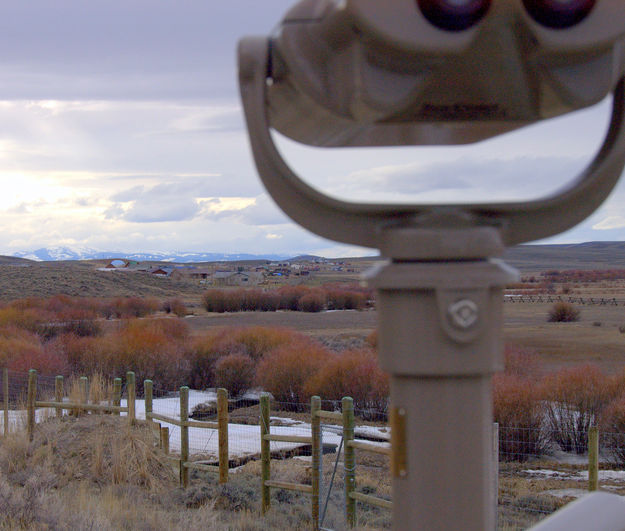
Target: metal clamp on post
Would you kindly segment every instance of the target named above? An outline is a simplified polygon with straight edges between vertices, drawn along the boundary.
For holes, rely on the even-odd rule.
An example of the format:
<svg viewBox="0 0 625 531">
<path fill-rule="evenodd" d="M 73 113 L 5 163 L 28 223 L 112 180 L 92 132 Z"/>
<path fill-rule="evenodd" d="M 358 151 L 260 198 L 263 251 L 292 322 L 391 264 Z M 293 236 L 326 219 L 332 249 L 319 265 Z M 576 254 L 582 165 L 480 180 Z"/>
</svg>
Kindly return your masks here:
<svg viewBox="0 0 625 531">
<path fill-rule="evenodd" d="M 618 180 L 625 164 L 625 59 L 625 6 L 612 0 L 558 2 L 553 0 L 516 0 L 508 2 L 485 0 L 302 0 L 289 11 L 273 37 L 244 38 L 239 45 L 239 81 L 251 146 L 261 179 L 277 204 L 295 221 L 324 238 L 377 249 L 390 260 L 368 276 L 378 293 L 380 363 L 391 375 L 391 408 L 394 416 L 393 499 L 393 529 L 457 529 L 481 531 L 493 528 L 495 520 L 492 486 L 492 373 L 501 368 L 501 340 L 503 289 L 517 273 L 496 259 L 506 247 L 558 234 L 585 219 L 604 201 Z M 270 134 L 272 128 L 299 142 L 317 146 L 455 145 L 474 142 L 595 104 L 612 93 L 612 120 L 603 144 L 593 161 L 561 191 L 535 201 L 486 204 L 361 204 L 330 198 L 304 183 L 281 157 Z"/>
</svg>

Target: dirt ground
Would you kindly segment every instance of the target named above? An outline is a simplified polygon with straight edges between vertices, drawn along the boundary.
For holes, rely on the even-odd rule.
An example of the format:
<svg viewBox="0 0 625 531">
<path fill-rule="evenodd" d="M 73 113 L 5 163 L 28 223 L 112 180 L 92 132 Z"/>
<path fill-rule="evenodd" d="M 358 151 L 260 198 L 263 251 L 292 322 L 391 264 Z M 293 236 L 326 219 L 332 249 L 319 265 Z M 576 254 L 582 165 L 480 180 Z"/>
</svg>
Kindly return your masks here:
<svg viewBox="0 0 625 531">
<path fill-rule="evenodd" d="M 580 321 L 567 323 L 555 323 L 547 322 L 548 311 L 552 305 L 548 303 L 529 303 L 519 304 L 505 303 L 505 317 L 504 336 L 506 343 L 533 349 L 540 355 L 547 369 L 555 369 L 572 364 L 590 362 L 595 363 L 608 372 L 618 372 L 625 369 L 625 334 L 620 332 L 619 328 L 625 326 L 625 308 L 617 306 L 578 306 L 580 313 Z"/>
</svg>

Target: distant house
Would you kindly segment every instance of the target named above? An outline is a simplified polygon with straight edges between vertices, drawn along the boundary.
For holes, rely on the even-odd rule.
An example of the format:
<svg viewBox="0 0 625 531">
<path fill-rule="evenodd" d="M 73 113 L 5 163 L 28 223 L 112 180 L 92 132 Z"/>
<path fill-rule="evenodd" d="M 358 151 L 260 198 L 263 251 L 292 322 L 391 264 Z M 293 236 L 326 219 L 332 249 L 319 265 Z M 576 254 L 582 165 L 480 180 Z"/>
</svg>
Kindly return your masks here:
<svg viewBox="0 0 625 531">
<path fill-rule="evenodd" d="M 119 259 L 113 259 L 104 267 L 107 269 L 116 269 L 125 268 L 129 267 L 130 263 L 130 261 L 125 259 L 121 259 L 117 258 Z"/>
<path fill-rule="evenodd" d="M 213 285 L 218 286 L 256 286 L 263 282 L 264 278 L 264 274 L 260 272 L 232 271 L 217 271 L 212 275 Z"/>
<path fill-rule="evenodd" d="M 170 277 L 172 273 L 174 270 L 174 268 L 170 266 L 164 266 L 162 267 L 156 267 L 150 270 L 149 273 L 156 276 L 166 277 Z"/>
<path fill-rule="evenodd" d="M 205 280 L 206 279 L 210 276 L 210 272 L 208 268 L 197 268 L 189 272 L 189 276 L 192 278 Z"/>
<path fill-rule="evenodd" d="M 269 275 L 272 276 L 276 276 L 287 277 L 290 275 L 291 271 L 289 267 L 277 267 L 269 270 Z"/>
<path fill-rule="evenodd" d="M 193 266 L 184 266 L 180 267 L 176 267 L 171 275 L 179 278 L 183 278 L 199 280 L 204 280 L 208 279 L 211 273 L 208 268 L 200 268 Z"/>
</svg>

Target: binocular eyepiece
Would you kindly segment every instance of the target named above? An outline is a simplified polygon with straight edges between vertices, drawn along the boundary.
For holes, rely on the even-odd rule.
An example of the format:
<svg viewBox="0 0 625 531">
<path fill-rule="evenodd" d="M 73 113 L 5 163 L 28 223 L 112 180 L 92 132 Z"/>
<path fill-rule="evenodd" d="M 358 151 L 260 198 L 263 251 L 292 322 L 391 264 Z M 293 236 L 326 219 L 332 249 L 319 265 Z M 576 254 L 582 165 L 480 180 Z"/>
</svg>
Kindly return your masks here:
<svg viewBox="0 0 625 531">
<path fill-rule="evenodd" d="M 417 0 L 418 6 L 426 19 L 435 26 L 441 29 L 451 31 L 459 31 L 466 30 L 481 20 L 487 12 L 491 4 L 491 0 Z M 596 0 L 523 0 L 523 4 L 529 15 L 537 22 L 549 28 L 560 29 L 568 28 L 582 21 L 591 12 Z"/>
<path fill-rule="evenodd" d="M 436 145 L 464 144 L 481 140 L 592 105 L 609 95 L 625 73 L 625 2 L 618 0 L 384 0 L 304 0 L 288 11 L 276 33 L 271 38 L 267 95 L 270 126 L 296 141 L 315 146 Z"/>
</svg>

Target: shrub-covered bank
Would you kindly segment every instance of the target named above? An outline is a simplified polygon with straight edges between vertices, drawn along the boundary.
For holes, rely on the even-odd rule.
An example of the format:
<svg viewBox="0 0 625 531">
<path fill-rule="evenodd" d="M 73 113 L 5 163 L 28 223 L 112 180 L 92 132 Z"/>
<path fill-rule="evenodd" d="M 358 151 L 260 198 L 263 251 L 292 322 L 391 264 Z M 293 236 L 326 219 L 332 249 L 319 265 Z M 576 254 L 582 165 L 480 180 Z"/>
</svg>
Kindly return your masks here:
<svg viewBox="0 0 625 531">
<path fill-rule="evenodd" d="M 584 364 L 545 374 L 535 354 L 507 347 L 506 352 L 506 367 L 504 372 L 495 375 L 493 381 L 494 403 L 494 420 L 500 424 L 499 445 L 500 455 L 503 460 L 523 461 L 536 456 L 547 455 L 558 449 L 579 454 L 587 452 L 588 429 L 597 425 L 604 438 L 610 453 L 607 457 L 619 465 L 625 466 L 625 453 L 621 450 L 625 445 L 625 372 L 609 376 L 593 364 Z"/>
<path fill-rule="evenodd" d="M 204 307 L 210 312 L 271 311 L 284 310 L 312 312 L 319 312 L 325 310 L 361 310 L 373 304 L 373 291 L 356 285 L 328 285 L 314 288 L 303 286 L 286 286 L 276 289 L 267 290 L 243 288 L 213 289 L 207 291 L 203 296 Z"/>
<path fill-rule="evenodd" d="M 164 307 L 157 301 L 101 301 L 56 297 L 52 299 L 19 301 L 0 308 L 0 366 L 23 372 L 33 367 L 43 374 L 81 375 L 98 373 L 110 377 L 122 375 L 130 370 L 135 371 L 139 393 L 144 379 L 152 379 L 157 391 L 173 390 L 184 384 L 199 389 L 224 386 L 233 395 L 242 394 L 252 387 L 261 387 L 270 392 L 281 402 L 305 402 L 314 394 L 338 400 L 345 395 L 352 395 L 358 408 L 385 408 L 388 391 L 388 378 L 377 366 L 374 351 L 369 347 L 337 353 L 302 334 L 287 329 L 255 327 L 221 329 L 193 336 L 186 322 L 170 313 L 139 319 L 137 315 L 145 316 Z M 101 319 L 111 314 L 123 313 L 128 317 L 106 327 L 101 326 Z"/>
</svg>

